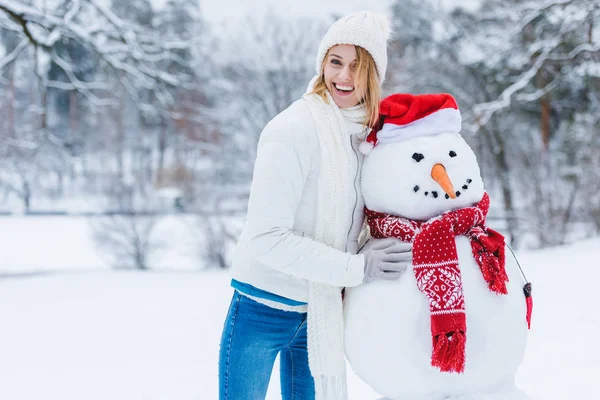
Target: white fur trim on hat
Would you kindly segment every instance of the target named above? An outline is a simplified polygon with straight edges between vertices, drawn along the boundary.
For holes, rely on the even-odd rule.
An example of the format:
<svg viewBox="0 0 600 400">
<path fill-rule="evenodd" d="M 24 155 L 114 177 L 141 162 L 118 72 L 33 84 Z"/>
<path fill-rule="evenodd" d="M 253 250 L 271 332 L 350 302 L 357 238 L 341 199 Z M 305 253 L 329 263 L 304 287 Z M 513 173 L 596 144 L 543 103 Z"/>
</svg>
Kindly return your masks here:
<svg viewBox="0 0 600 400">
<path fill-rule="evenodd" d="M 317 74 L 321 74 L 321 67 L 326 54 L 331 47 L 341 44 L 349 44 L 359 46 L 367 50 L 374 59 L 381 84 L 384 81 L 387 68 L 387 42 L 391 36 L 389 18 L 385 15 L 380 13 L 368 11 L 359 11 L 347 15 L 341 18 L 331 26 L 321 41 L 318 51 L 316 61 L 316 68 Z"/>
<path fill-rule="evenodd" d="M 385 123 L 382 128 L 377 134 L 378 141 L 383 144 L 388 143 L 404 141 L 418 136 L 433 135 L 450 132 L 459 133 L 461 129 L 462 118 L 460 113 L 457 109 L 451 108 L 445 108 L 437 111 L 425 117 L 412 122 L 406 125 L 399 125 L 391 123 Z"/>
</svg>

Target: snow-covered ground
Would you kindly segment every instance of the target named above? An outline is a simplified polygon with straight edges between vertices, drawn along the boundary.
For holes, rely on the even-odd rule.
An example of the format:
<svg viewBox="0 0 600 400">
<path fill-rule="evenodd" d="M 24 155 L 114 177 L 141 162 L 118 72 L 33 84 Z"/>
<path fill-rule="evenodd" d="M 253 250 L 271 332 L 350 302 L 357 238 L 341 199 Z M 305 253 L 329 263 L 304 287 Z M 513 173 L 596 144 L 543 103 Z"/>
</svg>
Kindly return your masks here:
<svg viewBox="0 0 600 400">
<path fill-rule="evenodd" d="M 65 216 L 29 216 L 15 215 L 0 217 L 0 276 L 47 273 L 61 271 L 92 270 L 109 268 L 112 261 L 110 257 L 98 249 L 92 238 L 94 231 L 93 226 L 107 217 Z M 204 266 L 199 254 L 199 246 L 203 244 L 202 239 L 201 221 L 195 215 L 169 215 L 158 218 L 151 235 L 151 242 L 155 249 L 161 247 L 152 253 L 148 263 L 152 269 L 169 270 L 198 270 Z M 236 220 L 230 223 L 234 227 L 240 222 Z"/>
<path fill-rule="evenodd" d="M 214 270 L 203 271 L 186 268 L 156 272 L 111 271 L 102 264 L 82 225 L 58 219 L 53 232 L 45 223 L 1 219 L 0 228 L 0 270 L 6 273 L 0 276 L 0 399 L 13 400 L 201 400 L 217 398 L 217 363 L 220 332 L 231 295 L 227 273 Z M 594 297 L 599 279 L 600 238 L 563 247 L 540 251 L 523 252 L 518 255 L 534 287 L 534 313 L 526 357 L 517 377 L 517 384 L 536 400 L 599 399 L 600 392 L 593 381 L 600 375 L 600 350 L 597 337 L 600 327 L 600 317 Z M 373 400 L 381 397 L 352 374 L 349 378 L 350 400 Z M 280 398 L 278 376 L 275 369 L 268 396 L 270 400 Z M 16 270 L 35 272 L 15 275 Z M 6 263 L 10 260 L 12 264 L 11 274 Z M 58 267 L 69 264 L 68 269 Z"/>
</svg>

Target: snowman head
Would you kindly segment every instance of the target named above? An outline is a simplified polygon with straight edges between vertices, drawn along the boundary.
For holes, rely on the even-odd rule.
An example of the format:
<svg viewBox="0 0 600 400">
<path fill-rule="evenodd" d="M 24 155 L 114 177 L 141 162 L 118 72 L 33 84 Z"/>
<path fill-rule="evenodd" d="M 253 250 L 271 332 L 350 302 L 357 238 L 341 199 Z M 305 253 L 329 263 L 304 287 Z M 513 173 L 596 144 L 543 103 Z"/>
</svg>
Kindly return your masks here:
<svg viewBox="0 0 600 400">
<path fill-rule="evenodd" d="M 369 136 L 368 141 L 378 145 L 367 148 L 368 156 L 365 160 L 362 172 L 362 187 L 366 206 L 371 210 L 390 214 L 415 220 L 424 221 L 448 211 L 471 206 L 480 201 L 485 191 L 475 154 L 459 133 L 461 124 L 461 117 L 453 97 L 447 94 L 410 95 L 396 94 L 384 99 L 381 104 L 382 128 Z"/>
</svg>

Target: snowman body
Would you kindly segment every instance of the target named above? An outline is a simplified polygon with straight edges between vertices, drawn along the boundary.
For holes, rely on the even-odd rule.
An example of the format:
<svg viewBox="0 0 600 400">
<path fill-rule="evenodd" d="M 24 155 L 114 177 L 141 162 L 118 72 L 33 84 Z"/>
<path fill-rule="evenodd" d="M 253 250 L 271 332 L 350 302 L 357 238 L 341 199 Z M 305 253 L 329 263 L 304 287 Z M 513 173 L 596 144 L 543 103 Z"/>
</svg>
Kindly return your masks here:
<svg viewBox="0 0 600 400">
<path fill-rule="evenodd" d="M 508 294 L 502 295 L 490 291 L 473 256 L 469 237 L 459 234 L 455 239 L 465 305 L 466 333 L 465 369 L 463 373 L 442 372 L 431 365 L 432 345 L 429 302 L 426 296 L 418 289 L 414 273 L 411 267 L 396 281 L 375 281 L 353 288 L 347 288 L 344 305 L 346 356 L 355 373 L 378 392 L 393 400 L 440 400 L 444 399 L 511 400 L 530 399 L 514 385 L 515 375 L 524 355 L 527 337 L 526 305 L 523 290 L 524 281 L 513 256 L 507 248 L 505 269 L 510 280 L 507 284 Z M 459 134 L 450 132 L 433 136 L 418 137 L 397 143 L 378 145 L 365 160 L 362 175 L 362 186 L 366 204 L 369 209 L 419 221 L 426 221 L 448 211 L 472 206 L 482 199 L 484 189 L 475 155 Z M 432 177 L 432 167 L 442 165 L 452 185 L 452 192 L 446 185 L 444 191 Z M 457 194 L 455 198 L 445 196 L 448 192 Z"/>
<path fill-rule="evenodd" d="M 456 236 L 456 243 L 465 301 L 467 328 L 465 371 L 461 374 L 443 372 L 431 366 L 432 341 L 430 331 L 430 313 L 427 298 L 418 290 L 414 273 L 410 267 L 397 281 L 378 281 L 348 289 L 345 298 L 345 338 L 347 358 L 357 375 L 379 392 L 394 400 L 439 400 L 461 395 L 480 395 L 473 398 L 482 399 L 484 394 L 495 394 L 515 391 L 514 377 L 524 355 L 527 328 L 525 303 L 518 268 L 512 257 L 507 257 L 506 267 L 509 278 L 508 295 L 497 295 L 489 290 L 478 266 L 473 259 L 470 243 L 466 236 Z"/>
</svg>

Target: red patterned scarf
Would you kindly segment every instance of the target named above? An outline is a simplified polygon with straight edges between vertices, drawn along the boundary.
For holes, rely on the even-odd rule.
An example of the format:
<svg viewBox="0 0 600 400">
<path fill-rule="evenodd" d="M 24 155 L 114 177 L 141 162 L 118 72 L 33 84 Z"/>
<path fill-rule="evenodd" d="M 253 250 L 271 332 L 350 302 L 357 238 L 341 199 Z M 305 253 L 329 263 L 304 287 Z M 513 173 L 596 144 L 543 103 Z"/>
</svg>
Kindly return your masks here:
<svg viewBox="0 0 600 400">
<path fill-rule="evenodd" d="M 458 258 L 455 243 L 455 235 L 466 235 L 470 240 L 473 255 L 490 290 L 499 294 L 507 294 L 508 277 L 505 270 L 505 243 L 502 235 L 484 225 L 490 202 L 488 193 L 484 193 L 482 200 L 474 206 L 451 211 L 425 222 L 420 222 L 364 209 L 372 236 L 376 238 L 395 237 L 406 242 L 413 242 L 413 268 L 419 290 L 428 297 L 431 316 L 431 331 L 433 344 L 431 365 L 445 372 L 464 372 L 466 337 L 466 328 L 465 307 Z"/>
</svg>

